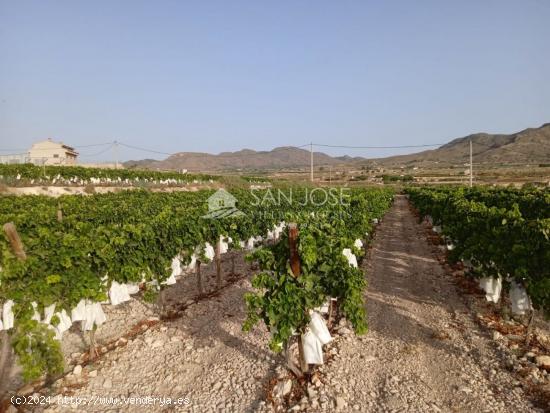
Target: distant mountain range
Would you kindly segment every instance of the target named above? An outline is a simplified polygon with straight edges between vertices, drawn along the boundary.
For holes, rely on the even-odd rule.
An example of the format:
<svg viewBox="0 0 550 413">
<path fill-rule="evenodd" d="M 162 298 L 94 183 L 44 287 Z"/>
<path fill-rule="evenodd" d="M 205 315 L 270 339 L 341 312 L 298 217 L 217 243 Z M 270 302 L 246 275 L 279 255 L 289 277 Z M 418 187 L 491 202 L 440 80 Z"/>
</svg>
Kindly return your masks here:
<svg viewBox="0 0 550 413">
<path fill-rule="evenodd" d="M 310 165 L 310 150 L 293 147 L 279 147 L 269 151 L 257 151 L 246 149 L 235 152 L 223 152 L 217 155 L 193 152 L 183 152 L 177 153 L 161 161 L 144 160 L 140 161 L 129 161 L 123 164 L 128 168 L 133 167 L 169 170 L 177 170 L 186 169 L 190 171 L 230 171 L 253 170 L 266 170 L 300 168 Z M 333 157 L 320 152 L 314 152 L 314 161 L 316 166 L 347 163 L 352 162 L 364 161 L 364 158 L 347 156 L 339 157 Z"/>
<path fill-rule="evenodd" d="M 346 156 L 340 157 L 332 157 L 321 152 L 314 152 L 314 166 L 324 166 L 340 164 L 377 165 L 385 166 L 396 165 L 424 165 L 438 163 L 447 164 L 466 163 L 469 158 L 469 142 L 472 141 L 473 153 L 475 163 L 550 163 L 550 122 L 538 128 L 531 128 L 509 135 L 479 133 L 456 139 L 436 149 L 412 154 L 373 159 Z M 310 163 L 310 154 L 309 150 L 293 147 L 280 147 L 269 151 L 257 151 L 246 149 L 235 152 L 223 152 L 217 155 L 205 153 L 187 152 L 177 153 L 161 161 L 149 159 L 137 161 L 129 161 L 124 164 L 127 168 L 135 167 L 166 170 L 211 171 L 238 171 L 287 169 L 308 167 Z"/>
<path fill-rule="evenodd" d="M 465 163 L 469 161 L 469 145 L 471 140 L 474 163 L 506 164 L 525 163 L 550 163 L 550 123 L 547 123 L 538 128 L 529 128 L 513 134 L 496 134 L 478 133 L 455 139 L 448 143 L 434 150 L 428 150 L 412 154 L 369 160 L 369 163 L 385 165 L 422 165 L 436 163 L 446 163 L 450 164 Z"/>
</svg>

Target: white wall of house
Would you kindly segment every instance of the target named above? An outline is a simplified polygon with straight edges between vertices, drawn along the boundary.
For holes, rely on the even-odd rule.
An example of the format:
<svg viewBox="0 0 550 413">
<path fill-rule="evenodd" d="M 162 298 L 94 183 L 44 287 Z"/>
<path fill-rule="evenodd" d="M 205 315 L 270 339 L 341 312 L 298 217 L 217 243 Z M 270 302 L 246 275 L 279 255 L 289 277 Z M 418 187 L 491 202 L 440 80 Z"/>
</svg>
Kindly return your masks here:
<svg viewBox="0 0 550 413">
<path fill-rule="evenodd" d="M 73 148 L 67 146 L 60 142 L 55 142 L 50 139 L 34 143 L 29 151 L 29 157 L 31 162 L 40 165 L 44 164 L 49 165 L 75 165 L 78 154 Z"/>
</svg>

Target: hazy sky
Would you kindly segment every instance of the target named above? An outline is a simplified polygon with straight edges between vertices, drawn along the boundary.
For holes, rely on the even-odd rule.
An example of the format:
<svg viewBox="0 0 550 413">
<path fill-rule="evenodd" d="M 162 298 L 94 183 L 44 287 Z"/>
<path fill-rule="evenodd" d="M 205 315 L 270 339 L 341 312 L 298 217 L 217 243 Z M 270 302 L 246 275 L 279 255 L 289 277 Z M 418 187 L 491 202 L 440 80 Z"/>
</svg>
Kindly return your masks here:
<svg viewBox="0 0 550 413">
<path fill-rule="evenodd" d="M 190 151 L 220 152 L 249 148 L 260 150 L 312 142 L 348 145 L 398 145 L 436 143 L 480 131 L 509 133 L 550 121 L 550 0 L 402 1 L 158 1 L 0 1 L 0 150 L 26 148 L 35 140 L 51 137 L 76 146 L 116 140 L 165 152 Z M 399 151 L 365 150 L 324 150 L 329 153 L 375 157 Z M 121 150 L 124 159 L 156 156 L 142 152 Z M 81 154 L 92 154 L 102 148 L 81 148 Z"/>
</svg>

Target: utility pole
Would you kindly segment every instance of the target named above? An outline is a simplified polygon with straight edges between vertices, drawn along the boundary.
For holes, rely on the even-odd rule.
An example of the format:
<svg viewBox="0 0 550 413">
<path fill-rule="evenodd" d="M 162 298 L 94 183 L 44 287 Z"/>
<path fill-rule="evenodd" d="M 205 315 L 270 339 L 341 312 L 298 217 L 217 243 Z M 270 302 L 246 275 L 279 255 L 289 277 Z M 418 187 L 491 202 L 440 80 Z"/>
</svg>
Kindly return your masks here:
<svg viewBox="0 0 550 413">
<path fill-rule="evenodd" d="M 473 185 L 473 164 L 472 145 L 472 141 L 471 138 L 469 142 L 470 154 L 470 187 L 474 186 Z"/>
<path fill-rule="evenodd" d="M 113 149 L 115 161 L 115 169 L 118 169 L 118 142 L 115 140 L 113 144 Z"/>
<path fill-rule="evenodd" d="M 313 181 L 313 143 L 310 143 L 310 179 L 312 183 Z"/>
<path fill-rule="evenodd" d="M 331 182 L 331 177 L 332 167 L 330 164 L 329 169 L 329 185 Z"/>
</svg>

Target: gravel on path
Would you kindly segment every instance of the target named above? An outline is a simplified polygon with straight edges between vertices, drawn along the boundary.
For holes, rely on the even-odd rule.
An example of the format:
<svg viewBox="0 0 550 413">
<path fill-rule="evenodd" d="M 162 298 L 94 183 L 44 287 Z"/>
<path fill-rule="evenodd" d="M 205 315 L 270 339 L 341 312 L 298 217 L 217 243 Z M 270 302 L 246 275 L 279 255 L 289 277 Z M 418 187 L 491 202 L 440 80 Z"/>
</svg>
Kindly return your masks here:
<svg viewBox="0 0 550 413">
<path fill-rule="evenodd" d="M 537 411 L 527 399 L 513 374 L 505 368 L 504 361 L 490 335 L 479 327 L 453 282 L 433 254 L 432 247 L 425 238 L 425 229 L 412 214 L 405 196 L 397 196 L 394 204 L 377 230 L 372 248 L 365 262 L 368 282 L 366 302 L 370 330 L 364 337 L 357 337 L 352 333 L 338 337 L 334 344 L 337 354 L 330 364 L 321 368 L 322 374 L 327 378 L 326 383 L 315 389 L 318 396 L 309 401 L 306 411 L 419 412 L 525 412 Z"/>
</svg>

